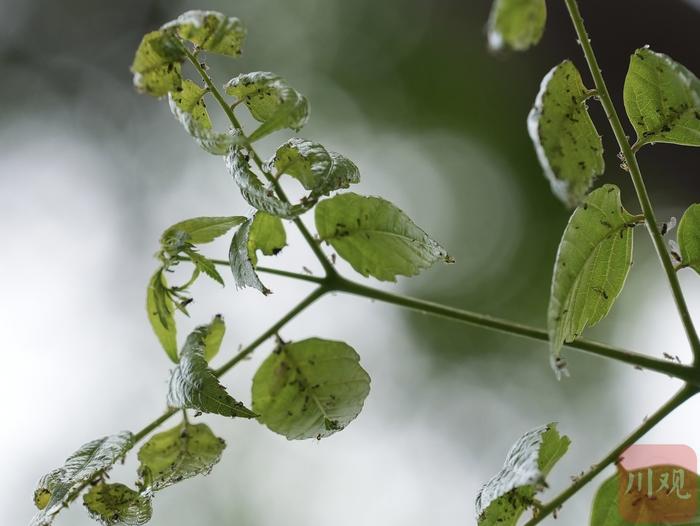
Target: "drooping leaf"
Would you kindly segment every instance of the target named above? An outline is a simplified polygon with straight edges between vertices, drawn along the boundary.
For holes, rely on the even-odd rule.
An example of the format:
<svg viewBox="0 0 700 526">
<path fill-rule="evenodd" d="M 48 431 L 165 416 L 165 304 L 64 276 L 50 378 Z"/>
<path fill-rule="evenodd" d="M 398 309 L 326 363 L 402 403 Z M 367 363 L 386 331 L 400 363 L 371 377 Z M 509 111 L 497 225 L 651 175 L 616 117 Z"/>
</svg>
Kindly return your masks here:
<svg viewBox="0 0 700 526">
<path fill-rule="evenodd" d="M 172 429 L 153 435 L 145 445 L 140 449 L 138 456 L 140 463 L 139 472 L 147 483 L 147 487 L 153 491 L 157 491 L 181 481 L 199 475 L 207 475 L 219 460 L 226 445 L 224 440 L 214 435 L 206 424 L 198 424 L 194 425 L 183 422 Z"/>
<path fill-rule="evenodd" d="M 476 500 L 476 518 L 479 526 L 515 526 L 520 516 L 533 504 L 535 495 L 546 486 L 545 479 L 555 464 L 566 452 L 570 444 L 569 437 L 559 435 L 554 422 L 528 432 L 519 439 L 510 450 L 501 471 L 485 484 L 478 493 Z"/>
<path fill-rule="evenodd" d="M 35 503 L 40 510 L 31 521 L 30 526 L 47 526 L 52 523 L 55 516 L 85 483 L 91 481 L 104 472 L 108 471 L 133 446 L 133 435 L 129 432 L 122 432 L 118 434 L 105 437 L 86 443 L 70 456 L 66 460 L 62 467 L 51 471 L 40 480 L 34 495 Z"/>
<path fill-rule="evenodd" d="M 243 223 L 247 219 L 242 216 L 231 216 L 227 217 L 198 217 L 179 222 L 166 229 L 161 238 L 161 244 L 172 256 L 178 253 L 189 244 L 194 244 L 196 245 L 208 243 L 225 234 L 232 228 Z"/>
<path fill-rule="evenodd" d="M 573 213 L 565 230 L 558 250 L 554 269 L 548 313 L 548 327 L 552 356 L 557 370 L 562 369 L 564 364 L 558 361 L 562 343 L 575 340 L 586 327 L 594 325 L 606 316 L 623 286 L 632 262 L 633 228 L 637 219 L 622 208 L 619 188 L 608 184 L 591 192 L 584 202 Z"/>
<path fill-rule="evenodd" d="M 224 285 L 223 279 L 219 273 L 214 262 L 191 248 L 186 248 L 185 252 L 190 258 L 199 271 L 204 273 L 222 285 Z"/>
<path fill-rule="evenodd" d="M 225 416 L 251 418 L 258 416 L 242 404 L 231 397 L 219 382 L 214 373 L 208 366 L 205 356 L 206 342 L 208 331 L 206 327 L 198 327 L 189 335 L 181 352 L 178 365 L 172 372 L 170 380 L 168 396 L 168 406 L 178 408 L 191 408 L 202 412 L 219 414 Z"/>
<path fill-rule="evenodd" d="M 272 189 L 264 185 L 250 167 L 247 155 L 241 147 L 233 147 L 226 158 L 226 165 L 229 172 L 238 186 L 244 199 L 252 206 L 258 210 L 263 211 L 275 216 L 287 219 L 293 219 L 308 210 L 314 205 L 315 201 L 305 201 L 299 204 L 291 204 L 283 201 L 277 197 Z"/>
<path fill-rule="evenodd" d="M 322 145 L 303 139 L 293 138 L 279 147 L 275 155 L 267 164 L 269 170 L 281 174 L 288 174 L 296 179 L 308 190 L 312 191 L 312 197 L 319 197 L 339 189 L 347 188 L 352 184 L 358 183 L 360 179 L 359 171 L 356 165 L 346 158 L 334 152 L 328 152 Z"/>
<path fill-rule="evenodd" d="M 656 465 L 640 470 L 627 471 L 618 465 L 618 473 L 608 479 L 599 487 L 594 498 L 590 519 L 590 526 L 633 526 L 639 524 L 670 524 L 690 526 L 700 526 L 700 480 L 696 474 L 685 468 L 668 465 Z M 673 484 L 674 470 L 676 470 L 677 481 L 679 487 L 681 476 L 684 482 L 683 486 L 672 490 Z M 649 482 L 650 478 L 652 491 L 649 495 Z M 684 497 L 680 499 L 678 491 Z M 664 489 L 664 484 L 669 485 Z"/>
<path fill-rule="evenodd" d="M 601 139 L 588 113 L 586 102 L 587 95 L 580 74 L 571 61 L 566 60 L 554 68 L 544 77 L 534 105 L 528 117 L 528 130 L 535 147 L 538 158 L 556 196 L 568 206 L 575 206 L 582 200 L 595 178 L 604 172 L 603 149 Z"/>
<path fill-rule="evenodd" d="M 106 526 L 141 526 L 150 520 L 152 512 L 151 498 L 140 493 L 120 483 L 110 484 L 102 482 L 91 488 L 89 492 L 84 495 L 83 501 L 91 517 Z"/>
<path fill-rule="evenodd" d="M 319 202 L 315 211 L 315 222 L 320 239 L 331 244 L 341 257 L 350 263 L 354 269 L 364 276 L 372 276 L 383 281 L 395 281 L 397 275 L 413 276 L 438 261 L 451 262 L 453 261 L 443 248 L 410 220 L 406 214 L 386 200 L 376 197 L 365 197 L 352 193 L 344 193 Z"/>
<path fill-rule="evenodd" d="M 152 327 L 158 339 L 166 353 L 170 357 L 173 362 L 177 362 L 177 343 L 176 326 L 174 316 L 174 312 L 175 308 L 171 299 L 167 292 L 167 284 L 161 268 L 150 279 L 147 289 L 147 298 L 146 307 L 149 320 Z"/>
<path fill-rule="evenodd" d="M 270 133 L 283 128 L 288 128 L 297 131 L 305 125 L 309 116 L 309 108 L 307 99 L 293 88 L 288 85 L 285 80 L 273 73 L 267 72 L 253 72 L 239 75 L 228 82 L 225 86 L 226 93 L 245 103 L 254 119 L 262 123 L 248 138 L 251 142 L 259 139 Z"/>
<path fill-rule="evenodd" d="M 700 204 L 692 204 L 686 211 L 682 217 L 679 224 L 677 236 L 677 240 L 679 245 L 681 258 L 681 264 L 685 267 L 690 267 L 700 274 Z"/>
<path fill-rule="evenodd" d="M 212 320 L 209 325 L 205 326 L 206 330 L 206 333 L 204 341 L 204 356 L 207 362 L 210 362 L 219 352 L 226 329 L 225 323 L 223 317 L 218 313 Z"/>
<path fill-rule="evenodd" d="M 204 96 L 208 91 L 189 79 L 182 80 L 182 85 L 168 94 L 170 110 L 185 129 L 205 151 L 215 155 L 224 155 L 238 140 L 238 136 L 232 133 L 223 133 L 215 132 L 212 128 L 212 123 L 206 107 Z"/>
<path fill-rule="evenodd" d="M 281 434 L 291 440 L 326 437 L 346 427 L 360 412 L 370 389 L 370 377 L 360 365 L 358 354 L 348 345 L 342 342 L 311 338 L 302 341 L 282 344 L 264 361 L 254 376 L 252 390 L 254 411 L 260 414 L 259 420 L 274 432 Z"/>
<path fill-rule="evenodd" d="M 700 146 L 700 81 L 693 73 L 666 55 L 643 48 L 638 50 L 632 55 L 624 87 L 624 103 L 628 116 L 638 135 L 638 141 L 645 143 L 661 142 L 692 146 Z"/>
<path fill-rule="evenodd" d="M 538 43 L 544 31 L 547 13 L 545 0 L 494 0 L 488 24 L 488 39 L 490 48 L 496 52 L 507 46 L 515 51 L 523 51 Z"/>
<path fill-rule="evenodd" d="M 164 25 L 163 29 L 175 30 L 179 36 L 195 44 L 197 48 L 213 53 L 236 57 L 240 55 L 246 34 L 246 30 L 240 20 L 234 17 L 229 17 L 219 12 L 213 11 L 191 10 L 182 14 L 175 20 Z"/>
<path fill-rule="evenodd" d="M 181 73 L 181 64 L 186 56 L 176 38 L 166 31 L 153 31 L 144 36 L 137 50 L 131 69 L 134 75 L 133 82 L 136 88 L 140 91 L 156 97 L 161 97 L 179 88 L 182 82 Z"/>
</svg>

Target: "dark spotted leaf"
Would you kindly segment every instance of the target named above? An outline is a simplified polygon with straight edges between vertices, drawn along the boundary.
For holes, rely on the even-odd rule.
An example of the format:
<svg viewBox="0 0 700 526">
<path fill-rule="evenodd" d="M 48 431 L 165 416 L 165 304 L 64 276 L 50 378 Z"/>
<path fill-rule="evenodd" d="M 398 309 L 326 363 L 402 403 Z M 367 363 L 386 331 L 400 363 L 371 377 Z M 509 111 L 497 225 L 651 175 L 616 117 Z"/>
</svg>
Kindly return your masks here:
<svg viewBox="0 0 700 526">
<path fill-rule="evenodd" d="M 199 475 L 207 475 L 219 461 L 226 444 L 224 440 L 214 435 L 206 424 L 193 425 L 183 422 L 176 427 L 152 436 L 146 444 L 140 449 L 138 456 L 140 463 L 139 472 L 150 490 L 157 491 L 181 481 Z"/>
<path fill-rule="evenodd" d="M 534 105 L 528 117 L 528 129 L 541 165 L 555 195 L 567 205 L 573 207 L 581 201 L 597 176 L 604 172 L 603 149 L 601 139 L 588 113 L 586 102 L 587 94 L 580 75 L 573 63 L 567 60 L 553 68 L 544 78 Z"/>
<path fill-rule="evenodd" d="M 413 276 L 438 261 L 449 262 L 453 261 L 442 247 L 411 221 L 407 215 L 388 201 L 377 197 L 365 197 L 352 193 L 344 193 L 319 202 L 315 211 L 315 222 L 320 239 L 331 244 L 341 257 L 350 263 L 354 269 L 364 276 L 372 276 L 383 281 L 395 281 L 397 275 Z"/>
<path fill-rule="evenodd" d="M 370 377 L 359 364 L 359 355 L 349 346 L 342 342 L 313 338 L 302 341 L 282 344 L 265 360 L 256 373 L 253 382 L 253 410 L 260 414 L 259 420 L 274 432 L 285 435 L 289 440 L 326 437 L 346 427 L 360 412 L 370 389 Z"/>
<path fill-rule="evenodd" d="M 498 51 L 506 47 L 519 51 L 523 51 L 538 43 L 541 38 L 545 28 L 547 12 L 545 0 L 494 0 L 488 24 L 488 39 L 491 49 Z"/>
<path fill-rule="evenodd" d="M 138 90 L 157 97 L 165 96 L 169 92 L 178 89 L 182 84 L 181 71 L 181 64 L 185 57 L 181 45 L 173 35 L 166 31 L 153 31 L 144 36 L 137 50 L 131 69 L 134 76 L 132 81 Z"/>
<path fill-rule="evenodd" d="M 557 372 L 564 370 L 565 365 L 559 357 L 562 344 L 576 339 L 586 327 L 595 325 L 606 316 L 622 289 L 632 261 L 633 228 L 637 219 L 622 208 L 619 188 L 613 185 L 605 185 L 590 193 L 584 202 L 573 213 L 565 230 L 558 250 L 554 269 L 548 313 L 548 327 L 553 363 Z"/>
<path fill-rule="evenodd" d="M 693 204 L 685 212 L 679 224 L 677 238 L 680 250 L 681 260 L 682 267 L 690 267 L 700 274 L 700 204 Z"/>
<path fill-rule="evenodd" d="M 162 347 L 173 362 L 177 363 L 177 334 L 174 313 L 175 308 L 171 299 L 167 291 L 168 286 L 164 275 L 162 269 L 158 269 L 150 279 L 147 289 L 147 296 L 146 307 L 149 321 Z"/>
<path fill-rule="evenodd" d="M 178 365 L 172 372 L 170 380 L 168 396 L 168 406 L 176 408 L 188 408 L 207 413 L 216 413 L 224 416 L 252 418 L 257 415 L 231 397 L 219 382 L 214 373 L 208 366 L 205 356 L 206 348 L 206 341 L 209 331 L 208 326 L 199 326 L 189 335 L 181 352 Z"/>
<path fill-rule="evenodd" d="M 666 55 L 643 48 L 638 50 L 632 55 L 624 87 L 624 103 L 629 118 L 636 131 L 639 143 L 653 143 L 658 142 L 694 146 L 700 146 L 700 80 L 689 70 Z"/>
<path fill-rule="evenodd" d="M 545 478 L 559 459 L 566 453 L 570 444 L 569 438 L 558 433 L 555 422 L 528 432 L 519 439 L 510 450 L 501 471 L 485 484 L 478 493 L 476 500 L 476 517 L 479 526 L 515 526 L 523 512 L 533 505 L 535 495 L 546 487 Z"/>
<path fill-rule="evenodd" d="M 91 488 L 89 492 L 83 496 L 83 501 L 91 517 L 106 526 L 141 526 L 150 520 L 152 512 L 151 498 L 136 491 L 120 483 L 110 484 L 102 482 Z"/>
<path fill-rule="evenodd" d="M 214 53 L 235 57 L 240 55 L 246 34 L 246 30 L 240 20 L 234 17 L 228 17 L 219 12 L 213 11 L 191 10 L 182 14 L 175 20 L 164 25 L 163 29 L 174 31 L 182 38 L 192 43 L 199 49 Z"/>
<path fill-rule="evenodd" d="M 297 91 L 288 85 L 285 80 L 273 73 L 267 72 L 254 72 L 240 75 L 230 80 L 225 86 L 226 93 L 245 103 L 254 119 L 262 123 L 248 138 L 251 142 L 259 139 L 270 133 L 283 128 L 288 128 L 297 131 L 305 125 L 309 116 L 309 108 L 307 99 Z"/>
</svg>

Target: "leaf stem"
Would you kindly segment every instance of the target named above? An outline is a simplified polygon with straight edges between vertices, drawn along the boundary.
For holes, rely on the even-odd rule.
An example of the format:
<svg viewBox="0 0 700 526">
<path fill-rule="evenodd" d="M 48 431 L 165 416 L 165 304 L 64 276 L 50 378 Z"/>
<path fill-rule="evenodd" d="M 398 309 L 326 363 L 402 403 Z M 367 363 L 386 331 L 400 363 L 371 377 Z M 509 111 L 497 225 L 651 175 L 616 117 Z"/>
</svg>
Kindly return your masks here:
<svg viewBox="0 0 700 526">
<path fill-rule="evenodd" d="M 615 108 L 604 80 L 589 38 L 576 0 L 564 0 L 567 7 L 594 82 L 598 95 L 627 166 L 641 207 L 646 220 L 647 229 L 651 237 L 657 253 L 668 279 L 677 309 L 680 316 L 695 359 L 700 358 L 700 339 L 695 328 L 691 317 L 675 270 L 658 227 L 654 212 L 634 151 L 626 136 L 618 114 Z"/>
<path fill-rule="evenodd" d="M 629 435 L 605 457 L 581 477 L 577 479 L 574 483 L 556 497 L 539 508 L 537 515 L 523 526 L 535 526 L 552 513 L 608 466 L 618 461 L 621 454 L 678 407 L 698 392 L 697 388 L 686 385 L 682 388 L 670 399 Z"/>
<path fill-rule="evenodd" d="M 247 142 L 247 149 L 259 169 L 273 186 L 279 198 L 283 201 L 288 203 L 289 201 L 280 184 L 274 180 L 265 168 L 263 162 L 258 154 L 247 139 L 242 126 L 235 115 L 233 108 L 229 105 L 220 92 L 209 75 L 201 65 L 194 54 L 183 43 L 179 43 L 188 59 L 203 79 L 213 96 L 225 113 L 232 125 Z M 300 232 L 321 264 L 327 275 L 332 275 L 336 274 L 335 269 L 324 253 L 321 249 L 319 244 L 313 237 L 300 218 L 296 218 L 292 220 Z"/>
</svg>

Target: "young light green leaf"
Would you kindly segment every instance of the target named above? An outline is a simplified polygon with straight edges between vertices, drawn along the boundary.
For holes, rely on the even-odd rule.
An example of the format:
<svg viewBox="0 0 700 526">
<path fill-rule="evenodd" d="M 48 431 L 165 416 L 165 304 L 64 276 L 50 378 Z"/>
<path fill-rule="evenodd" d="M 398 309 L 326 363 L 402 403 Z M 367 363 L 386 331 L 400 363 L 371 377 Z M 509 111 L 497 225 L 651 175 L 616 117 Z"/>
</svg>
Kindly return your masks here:
<svg viewBox="0 0 700 526">
<path fill-rule="evenodd" d="M 507 46 L 516 51 L 523 51 L 539 42 L 544 31 L 547 13 L 545 0 L 494 0 L 488 23 L 488 39 L 490 48 L 495 51 L 499 51 Z"/>
<path fill-rule="evenodd" d="M 226 93 L 244 102 L 250 111 L 253 118 L 262 123 L 248 138 L 251 142 L 259 139 L 270 133 L 283 128 L 288 128 L 297 131 L 305 125 L 309 116 L 309 108 L 307 99 L 297 91 L 288 85 L 285 80 L 273 73 L 267 72 L 254 72 L 239 75 L 228 82 L 225 86 Z"/>
<path fill-rule="evenodd" d="M 189 256 L 196 268 L 201 272 L 203 272 L 211 278 L 223 286 L 225 285 L 223 279 L 219 273 L 214 262 L 199 253 L 190 247 L 184 249 L 185 254 Z"/>
<path fill-rule="evenodd" d="M 700 81 L 693 73 L 666 55 L 643 48 L 638 50 L 632 55 L 624 87 L 624 103 L 629 118 L 636 131 L 639 143 L 652 143 L 659 142 L 700 147 Z"/>
<path fill-rule="evenodd" d="M 102 482 L 91 488 L 89 492 L 83 496 L 83 501 L 91 518 L 95 519 L 105 526 L 141 526 L 150 520 L 152 512 L 151 498 L 140 493 L 120 483 L 110 484 Z"/>
<path fill-rule="evenodd" d="M 223 317 L 218 313 L 212 320 L 209 325 L 205 326 L 206 334 L 204 341 L 204 356 L 207 362 L 210 362 L 219 352 L 226 329 L 225 323 Z"/>
<path fill-rule="evenodd" d="M 139 451 L 138 458 L 140 462 L 139 473 L 148 483 L 147 488 L 153 491 L 157 491 L 191 477 L 209 474 L 214 465 L 218 463 L 226 445 L 224 440 L 214 435 L 206 424 L 193 425 L 184 422 L 171 429 L 152 436 L 149 440 Z"/>
<path fill-rule="evenodd" d="M 573 207 L 581 201 L 592 184 L 593 180 L 604 171 L 603 149 L 601 139 L 588 113 L 586 102 L 587 95 L 580 74 L 571 61 L 566 60 L 554 68 L 544 77 L 534 105 L 528 117 L 528 130 L 535 147 L 538 158 L 556 196 L 568 206 Z"/>
<path fill-rule="evenodd" d="M 350 263 L 354 269 L 364 276 L 371 276 L 384 281 L 395 281 L 397 275 L 413 276 L 438 261 L 443 261 L 449 263 L 454 262 L 443 248 L 410 220 L 408 216 L 388 201 L 377 197 L 365 197 L 352 193 L 344 193 L 319 202 L 315 211 L 315 222 L 320 239 L 331 244 L 341 257 Z"/>
<path fill-rule="evenodd" d="M 677 240 L 679 245 L 681 258 L 681 265 L 684 267 L 690 267 L 700 274 L 700 204 L 692 204 L 686 211 L 680 221 L 678 229 Z"/>
<path fill-rule="evenodd" d="M 370 389 L 370 377 L 359 363 L 359 356 L 351 347 L 342 342 L 312 338 L 298 342 L 282 344 L 265 360 L 256 373 L 253 382 L 253 409 L 260 414 L 259 420 L 274 432 L 284 435 L 290 440 L 327 437 L 344 428 L 359 414 Z"/>
<path fill-rule="evenodd" d="M 170 380 L 168 396 L 168 406 L 178 408 L 191 408 L 202 412 L 219 414 L 224 416 L 253 418 L 257 415 L 231 397 L 219 382 L 214 373 L 208 366 L 205 356 L 206 340 L 208 333 L 206 326 L 196 328 L 188 337 L 180 355 L 180 360 L 177 366 L 172 372 Z"/>
<path fill-rule="evenodd" d="M 316 202 L 311 200 L 305 200 L 301 203 L 292 205 L 276 197 L 273 190 L 264 185 L 250 167 L 247 154 L 241 147 L 233 147 L 226 158 L 226 165 L 229 172 L 238 186 L 244 199 L 252 206 L 258 210 L 263 211 L 275 216 L 287 219 L 292 219 L 309 210 Z"/>
<path fill-rule="evenodd" d="M 198 217 L 179 222 L 166 229 L 161 238 L 161 245 L 169 254 L 174 255 L 178 253 L 182 250 L 189 244 L 194 244 L 196 245 L 208 243 L 225 234 L 232 228 L 243 223 L 247 219 L 242 216 L 230 216 L 228 217 Z"/>
<path fill-rule="evenodd" d="M 193 43 L 199 49 L 209 52 L 234 57 L 238 57 L 241 53 L 243 43 L 247 32 L 240 20 L 234 17 L 228 17 L 219 12 L 213 11 L 191 10 L 181 15 L 175 20 L 164 25 L 162 29 L 168 29 L 176 31 L 180 37 Z"/>
<path fill-rule="evenodd" d="M 77 492 L 81 489 L 83 484 L 94 479 L 101 474 L 107 471 L 121 458 L 126 454 L 133 444 L 133 435 L 126 431 L 118 434 L 105 437 L 86 443 L 65 460 L 63 467 L 51 471 L 40 480 L 34 495 L 35 503 L 40 510 L 31 521 L 30 526 L 47 526 L 51 524 L 55 516 Z"/>
<path fill-rule="evenodd" d="M 131 69 L 134 75 L 133 80 L 134 86 L 140 91 L 156 97 L 161 97 L 179 88 L 182 82 L 181 73 L 181 64 L 185 57 L 184 52 L 174 36 L 166 31 L 153 31 L 144 36 L 137 50 Z"/>
<path fill-rule="evenodd" d="M 545 478 L 559 459 L 566 453 L 570 444 L 569 438 L 558 433 L 555 422 L 532 430 L 521 437 L 510 450 L 501 471 L 485 484 L 478 493 L 476 500 L 476 514 L 478 526 L 515 526 L 519 518 L 534 502 L 534 495 L 546 487 Z"/>
<path fill-rule="evenodd" d="M 174 313 L 175 308 L 171 299 L 167 292 L 168 285 L 163 274 L 162 269 L 158 269 L 150 279 L 147 289 L 147 296 L 146 307 L 149 321 L 158 339 L 166 353 L 173 362 L 177 363 L 177 334 Z"/>
<path fill-rule="evenodd" d="M 359 171 L 356 165 L 346 158 L 334 152 L 328 152 L 322 145 L 303 139 L 293 138 L 279 147 L 275 155 L 267 164 L 267 169 L 278 174 L 288 174 L 296 179 L 308 190 L 312 191 L 312 197 L 319 197 L 339 189 L 347 188 L 352 184 L 358 183 L 360 179 Z"/>
<path fill-rule="evenodd" d="M 584 202 L 573 213 L 564 232 L 557 254 L 554 269 L 548 313 L 548 328 L 553 364 L 558 373 L 565 370 L 565 363 L 558 357 L 563 343 L 572 341 L 578 337 L 586 327 L 594 325 L 606 316 L 623 286 L 632 262 L 633 228 L 637 219 L 622 208 L 619 187 L 608 184 L 591 192 Z"/>
<path fill-rule="evenodd" d="M 204 150 L 215 155 L 224 155 L 239 138 L 233 133 L 219 133 L 212 130 L 212 123 L 203 97 L 209 91 L 190 80 L 185 79 L 180 86 L 168 94 L 170 110 L 185 129 Z"/>
</svg>

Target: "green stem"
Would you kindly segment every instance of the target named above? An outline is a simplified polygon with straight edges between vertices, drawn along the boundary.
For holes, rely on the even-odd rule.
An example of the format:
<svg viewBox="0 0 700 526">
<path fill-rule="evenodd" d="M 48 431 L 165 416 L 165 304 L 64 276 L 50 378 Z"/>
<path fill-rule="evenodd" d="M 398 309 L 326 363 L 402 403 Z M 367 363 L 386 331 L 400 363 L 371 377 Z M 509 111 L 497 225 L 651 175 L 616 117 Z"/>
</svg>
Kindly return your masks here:
<svg viewBox="0 0 700 526">
<path fill-rule="evenodd" d="M 319 277 L 307 274 L 303 274 L 272 268 L 261 266 L 256 266 L 256 270 L 260 272 L 286 277 L 318 284 L 323 284 L 326 280 L 326 278 Z M 230 267 L 230 262 L 226 260 L 216 259 L 210 259 L 211 262 L 217 265 Z M 191 261 L 190 257 L 181 257 L 181 261 Z"/>
<path fill-rule="evenodd" d="M 523 526 L 535 526 L 560 507 L 566 501 L 608 466 L 618 461 L 621 454 L 678 407 L 698 392 L 696 388 L 686 385 L 645 421 L 606 456 L 581 477 L 577 479 L 574 483 L 552 500 L 539 508 L 537 515 Z"/>
<path fill-rule="evenodd" d="M 700 339 L 694 326 L 677 276 L 672 262 L 657 224 L 654 212 L 634 151 L 626 136 L 618 114 L 614 106 L 599 66 L 589 38 L 576 0 L 565 0 L 572 21 L 592 76 L 598 95 L 627 166 L 641 207 L 646 221 L 646 225 L 669 282 L 676 306 L 680 316 L 695 359 L 700 358 Z"/>
<path fill-rule="evenodd" d="M 242 127 L 235 114 L 233 109 L 227 102 L 208 74 L 191 51 L 183 44 L 181 44 L 183 50 L 188 59 L 203 79 L 213 96 L 227 116 L 233 127 L 240 133 L 241 137 L 246 138 Z M 327 275 L 335 275 L 336 272 L 333 266 L 321 249 L 319 244 L 313 237 L 299 217 L 292 220 L 300 232 L 321 264 Z M 272 183 L 279 198 L 283 201 L 288 203 L 289 201 L 279 183 L 273 179 L 264 167 L 264 163 L 250 143 L 248 142 L 247 149 L 262 174 Z"/>
</svg>

